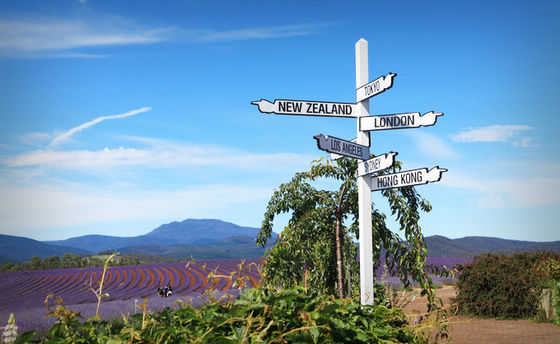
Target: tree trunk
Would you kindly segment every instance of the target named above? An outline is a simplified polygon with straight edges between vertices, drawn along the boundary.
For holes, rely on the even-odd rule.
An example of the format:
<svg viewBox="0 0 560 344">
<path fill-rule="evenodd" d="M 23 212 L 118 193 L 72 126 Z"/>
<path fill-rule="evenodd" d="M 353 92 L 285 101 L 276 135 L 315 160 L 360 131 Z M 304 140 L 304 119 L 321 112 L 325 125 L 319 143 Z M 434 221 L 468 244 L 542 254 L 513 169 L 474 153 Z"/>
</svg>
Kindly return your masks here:
<svg viewBox="0 0 560 344">
<path fill-rule="evenodd" d="M 336 233 L 335 231 L 336 239 L 336 249 L 337 267 L 338 283 L 337 287 L 338 287 L 339 298 L 344 298 L 344 294 L 343 263 L 342 249 L 341 230 L 341 216 L 337 212 L 336 221 Z"/>
</svg>

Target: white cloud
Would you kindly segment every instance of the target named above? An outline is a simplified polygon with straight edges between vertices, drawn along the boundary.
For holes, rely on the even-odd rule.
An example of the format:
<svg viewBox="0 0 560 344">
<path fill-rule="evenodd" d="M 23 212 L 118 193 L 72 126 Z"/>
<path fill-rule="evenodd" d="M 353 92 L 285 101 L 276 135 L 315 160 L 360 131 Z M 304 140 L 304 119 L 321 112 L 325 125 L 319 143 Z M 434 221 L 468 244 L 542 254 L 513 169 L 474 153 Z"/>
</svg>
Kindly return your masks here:
<svg viewBox="0 0 560 344">
<path fill-rule="evenodd" d="M 122 114 L 105 116 L 98 117 L 93 120 L 86 122 L 63 133 L 54 138 L 48 146 L 54 146 L 59 143 L 67 140 L 71 136 L 76 133 L 88 128 L 105 120 L 112 119 L 118 119 L 132 116 L 141 113 L 146 112 L 152 109 L 149 107 L 144 107 L 139 109 L 133 110 Z"/>
<path fill-rule="evenodd" d="M 415 140 L 415 147 L 423 154 L 432 156 L 438 158 L 453 158 L 457 156 L 457 153 L 451 148 L 449 144 L 437 136 L 435 135 L 420 131 L 412 131 L 405 134 L 411 137 Z"/>
<path fill-rule="evenodd" d="M 104 190 L 80 187 L 50 186 L 36 184 L 23 186 L 10 184 L 0 180 L 0 227 L 14 234 L 21 230 L 30 229 L 38 232 L 42 229 L 73 226 L 82 226 L 122 221 L 134 221 L 165 218 L 174 219 L 181 219 L 189 217 L 210 217 L 219 218 L 221 212 L 231 209 L 241 209 L 254 202 L 265 202 L 272 193 L 272 188 L 249 185 L 237 185 L 217 184 L 186 188 L 176 191 L 154 191 L 146 190 L 117 193 Z"/>
<path fill-rule="evenodd" d="M 317 156 L 289 153 L 257 154 L 215 145 L 198 145 L 179 143 L 168 141 L 143 138 L 128 138 L 149 146 L 145 148 L 106 148 L 97 151 L 83 150 L 64 151 L 44 150 L 36 150 L 3 159 L 0 163 L 9 168 L 42 168 L 60 170 L 91 170 L 124 167 L 165 168 L 197 166 L 212 166 L 225 169 L 256 169 L 260 170 L 275 166 L 281 169 L 287 169 L 295 167 L 307 166 Z"/>
<path fill-rule="evenodd" d="M 303 24 L 301 25 L 289 25 L 255 28 L 250 28 L 225 31 L 185 31 L 194 39 L 200 41 L 231 41 L 246 40 L 259 39 L 280 38 L 296 36 L 303 36 L 312 35 L 320 33 L 320 29 L 329 25 L 325 24 Z"/>
<path fill-rule="evenodd" d="M 526 125 L 492 125 L 487 127 L 472 128 L 454 135 L 452 135 L 452 139 L 457 142 L 462 142 L 466 143 L 473 142 L 508 142 L 522 131 L 530 130 L 534 128 Z"/>
<path fill-rule="evenodd" d="M 44 19 L 25 20 L 17 19 L 12 20 L 6 19 L 0 20 L 0 55 L 7 56 L 13 56 L 26 55 L 33 52 L 62 51 L 88 47 L 153 43 L 168 40 L 173 29 L 167 28 L 146 29 L 133 26 L 127 20 L 102 17 L 90 21 L 48 18 Z"/>
<path fill-rule="evenodd" d="M 37 56 L 79 58 L 108 57 L 106 53 L 86 53 L 75 50 L 83 48 L 115 46 L 147 44 L 170 41 L 182 42 L 218 42 L 276 38 L 312 35 L 320 33 L 322 28 L 331 25 L 321 23 L 250 28 L 226 30 L 215 30 L 187 29 L 176 26 L 150 28 L 126 18 L 96 13 L 95 17 L 77 19 L 36 17 L 24 19 L 0 19 L 0 56 L 11 57 L 32 57 Z"/>
<path fill-rule="evenodd" d="M 560 190 L 560 177 L 556 176 L 550 177 L 542 177 L 538 176 L 528 177 L 519 177 L 503 179 L 495 178 L 490 178 L 483 176 L 475 176 L 463 175 L 455 171 L 450 171 L 440 183 L 446 186 L 466 190 L 480 196 L 478 203 L 478 207 L 482 209 L 503 208 L 536 207 L 560 204 L 560 194 L 555 190 Z"/>
<path fill-rule="evenodd" d="M 534 143 L 534 139 L 530 137 L 524 137 L 520 139 L 522 140 L 512 142 L 513 146 L 519 146 L 524 148 L 539 147 L 540 147 L 540 144 Z"/>
</svg>

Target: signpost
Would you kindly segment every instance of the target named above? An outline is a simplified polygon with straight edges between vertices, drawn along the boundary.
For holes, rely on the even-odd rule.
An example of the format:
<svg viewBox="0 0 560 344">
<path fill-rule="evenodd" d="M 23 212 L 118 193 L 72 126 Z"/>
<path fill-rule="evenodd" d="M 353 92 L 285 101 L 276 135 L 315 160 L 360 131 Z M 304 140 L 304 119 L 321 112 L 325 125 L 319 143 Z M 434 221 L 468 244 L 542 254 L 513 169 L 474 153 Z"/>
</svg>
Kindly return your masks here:
<svg viewBox="0 0 560 344">
<path fill-rule="evenodd" d="M 369 147 L 334 137 L 330 136 L 324 136 L 321 134 L 314 136 L 317 141 L 318 148 L 328 152 L 346 156 L 359 159 L 364 160 L 368 159 L 370 155 L 369 151 Z"/>
<path fill-rule="evenodd" d="M 444 114 L 432 111 L 420 116 L 420 112 L 397 114 L 385 115 L 380 115 L 360 118 L 360 129 L 363 131 L 369 131 L 395 129 L 416 128 L 423 126 L 433 126 L 436 122 L 438 117 Z"/>
<path fill-rule="evenodd" d="M 259 111 L 263 113 L 273 113 L 281 115 L 297 115 L 314 116 L 337 117 L 357 117 L 356 112 L 356 104 L 352 103 L 340 103 L 316 101 L 290 100 L 277 99 L 272 103 L 262 98 L 260 101 L 254 101 L 250 103 L 259 107 Z"/>
<path fill-rule="evenodd" d="M 371 177 L 371 181 L 372 191 L 375 191 L 387 189 L 402 187 L 426 184 L 430 182 L 437 182 L 441 179 L 442 173 L 448 170 L 437 166 L 429 170 L 425 168 L 418 169 Z"/>
<path fill-rule="evenodd" d="M 345 156 L 362 160 L 358 162 L 358 174 L 357 178 L 358 196 L 360 275 L 360 292 L 362 304 L 374 304 L 374 288 L 372 230 L 372 191 L 425 184 L 439 181 L 446 170 L 437 166 L 429 170 L 425 168 L 389 174 L 383 174 L 371 177 L 370 174 L 382 171 L 392 166 L 398 153 L 392 152 L 370 159 L 370 131 L 395 129 L 416 128 L 423 126 L 432 126 L 443 113 L 429 112 L 421 116 L 419 112 L 385 115 L 369 116 L 369 98 L 379 94 L 392 87 L 395 73 L 389 73 L 369 82 L 368 53 L 368 41 L 361 39 L 355 44 L 356 68 L 356 103 L 343 103 L 316 101 L 275 99 L 274 103 L 264 99 L 250 103 L 258 106 L 260 112 L 284 115 L 293 115 L 356 118 L 357 138 L 350 141 L 320 134 L 315 136 L 319 149 L 330 152 L 333 159 Z"/>
<path fill-rule="evenodd" d="M 369 160 L 358 163 L 358 176 L 362 176 L 370 174 L 381 171 L 390 167 L 394 164 L 395 156 L 399 153 L 395 152 L 390 152 L 376 157 Z"/>
<path fill-rule="evenodd" d="M 363 101 L 383 92 L 388 89 L 392 87 L 393 83 L 393 78 L 397 75 L 393 73 L 389 73 L 387 76 L 383 76 L 371 82 L 360 87 L 356 89 L 357 98 L 357 102 Z"/>
</svg>

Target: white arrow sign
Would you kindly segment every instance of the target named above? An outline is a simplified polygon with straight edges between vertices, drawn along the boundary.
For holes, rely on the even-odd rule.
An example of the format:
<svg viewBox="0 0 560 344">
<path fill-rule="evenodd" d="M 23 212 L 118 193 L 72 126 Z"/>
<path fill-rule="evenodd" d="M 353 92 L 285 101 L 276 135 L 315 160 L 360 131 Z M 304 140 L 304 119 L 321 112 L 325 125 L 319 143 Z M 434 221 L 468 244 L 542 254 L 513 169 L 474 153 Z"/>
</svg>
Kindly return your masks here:
<svg viewBox="0 0 560 344">
<path fill-rule="evenodd" d="M 356 89 L 356 93 L 357 101 L 358 102 L 365 100 L 383 92 L 388 89 L 392 87 L 393 83 L 393 78 L 398 74 L 390 73 L 386 76 L 382 76 L 375 80 Z"/>
<path fill-rule="evenodd" d="M 441 179 L 442 173 L 448 170 L 437 166 L 429 170 L 425 168 L 378 176 L 372 177 L 371 182 L 372 191 L 376 191 L 381 190 L 402 187 L 426 184 L 429 182 L 437 182 Z"/>
<path fill-rule="evenodd" d="M 259 111 L 263 113 L 273 113 L 283 115 L 296 115 L 313 116 L 336 117 L 348 117 L 353 118 L 358 117 L 357 112 L 357 104 L 351 103 L 340 103 L 316 101 L 294 100 L 277 99 L 272 103 L 262 98 L 260 101 L 254 101 L 250 103 L 259 107 Z"/>
<path fill-rule="evenodd" d="M 411 113 L 383 115 L 369 116 L 360 118 L 360 131 L 369 131 L 395 129 L 416 128 L 423 126 L 433 126 L 436 122 L 438 117 L 445 114 L 432 111 L 421 115 L 419 112 Z"/>
<path fill-rule="evenodd" d="M 395 152 L 390 152 L 362 162 L 358 162 L 358 176 L 362 176 L 381 171 L 390 167 L 394 164 L 395 156 L 399 153 Z"/>
<path fill-rule="evenodd" d="M 335 137 L 329 136 L 324 136 L 321 134 L 314 136 L 317 141 L 318 148 L 325 151 L 363 160 L 369 159 L 369 147 L 344 140 Z"/>
</svg>

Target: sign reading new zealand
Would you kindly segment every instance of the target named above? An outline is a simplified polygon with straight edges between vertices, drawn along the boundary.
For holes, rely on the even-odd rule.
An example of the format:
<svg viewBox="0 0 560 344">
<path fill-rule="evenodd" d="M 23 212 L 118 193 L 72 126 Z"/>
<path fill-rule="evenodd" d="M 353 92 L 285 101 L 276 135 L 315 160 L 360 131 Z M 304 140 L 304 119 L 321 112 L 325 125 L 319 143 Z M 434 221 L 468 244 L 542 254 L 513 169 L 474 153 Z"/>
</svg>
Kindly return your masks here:
<svg viewBox="0 0 560 344">
<path fill-rule="evenodd" d="M 442 173 L 448 170 L 437 166 L 429 170 L 425 168 L 418 169 L 372 177 L 371 180 L 371 190 L 374 191 L 409 186 L 428 184 L 428 182 L 437 182 L 441 179 Z"/>
<path fill-rule="evenodd" d="M 420 116 L 420 112 L 411 113 L 369 116 L 360 118 L 360 131 L 369 131 L 393 129 L 416 128 L 423 126 L 433 126 L 436 122 L 438 117 L 444 114 L 432 111 Z"/>
<path fill-rule="evenodd" d="M 358 117 L 357 112 L 356 104 L 352 103 L 340 103 L 316 101 L 292 100 L 277 99 L 272 103 L 262 98 L 260 101 L 254 101 L 250 103 L 258 106 L 261 113 L 273 113 L 283 115 L 325 116 L 328 117 Z"/>
<path fill-rule="evenodd" d="M 317 141 L 318 148 L 325 151 L 363 160 L 369 159 L 369 147 L 344 140 L 335 137 L 329 136 L 324 136 L 321 134 L 314 136 Z"/>
</svg>

